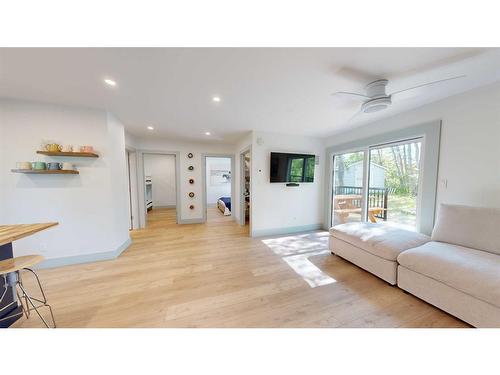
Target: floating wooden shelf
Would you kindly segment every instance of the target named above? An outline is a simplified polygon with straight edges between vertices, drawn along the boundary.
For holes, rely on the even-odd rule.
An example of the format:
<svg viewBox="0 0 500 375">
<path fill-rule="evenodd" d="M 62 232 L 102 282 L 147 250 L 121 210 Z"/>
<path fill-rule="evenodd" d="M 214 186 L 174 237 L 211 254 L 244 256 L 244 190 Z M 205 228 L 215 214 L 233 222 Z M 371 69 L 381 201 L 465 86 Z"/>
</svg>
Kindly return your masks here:
<svg viewBox="0 0 500 375">
<path fill-rule="evenodd" d="M 92 157 L 96 158 L 99 157 L 98 154 L 87 152 L 59 152 L 41 151 L 37 151 L 37 154 L 41 154 L 50 156 L 75 157 Z"/>
<path fill-rule="evenodd" d="M 30 169 L 32 170 L 26 169 L 12 169 L 11 171 L 15 173 L 34 174 L 79 174 L 79 171 L 75 170 L 40 170 Z"/>
</svg>

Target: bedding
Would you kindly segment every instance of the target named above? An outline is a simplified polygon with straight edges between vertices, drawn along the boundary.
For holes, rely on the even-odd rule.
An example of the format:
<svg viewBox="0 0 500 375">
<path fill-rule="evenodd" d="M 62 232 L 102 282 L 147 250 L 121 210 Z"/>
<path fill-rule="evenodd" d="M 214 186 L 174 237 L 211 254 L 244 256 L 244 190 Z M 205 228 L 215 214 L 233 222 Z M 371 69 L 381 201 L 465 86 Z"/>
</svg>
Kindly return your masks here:
<svg viewBox="0 0 500 375">
<path fill-rule="evenodd" d="M 230 215 L 231 213 L 231 198 L 229 197 L 222 197 L 218 199 L 217 206 L 222 213 L 226 216 Z"/>
</svg>

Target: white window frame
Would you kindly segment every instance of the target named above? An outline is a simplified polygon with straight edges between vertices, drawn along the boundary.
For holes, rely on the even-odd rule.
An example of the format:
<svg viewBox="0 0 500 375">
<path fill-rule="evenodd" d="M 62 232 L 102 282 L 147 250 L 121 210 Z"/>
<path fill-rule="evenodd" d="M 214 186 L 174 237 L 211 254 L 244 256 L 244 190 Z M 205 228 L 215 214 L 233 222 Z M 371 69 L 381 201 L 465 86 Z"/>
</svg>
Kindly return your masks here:
<svg viewBox="0 0 500 375">
<path fill-rule="evenodd" d="M 409 142 L 417 139 L 422 142 L 421 149 L 419 172 L 419 194 L 417 202 L 417 231 L 430 235 L 433 227 L 435 215 L 440 142 L 441 120 L 405 128 L 340 145 L 327 148 L 326 153 L 328 160 L 327 170 L 330 174 L 326 182 L 326 201 L 330 203 L 326 205 L 325 224 L 326 229 L 332 227 L 334 156 L 351 152 L 364 152 L 364 174 L 363 197 L 362 220 L 367 221 L 367 206 L 370 160 L 370 150 Z"/>
</svg>

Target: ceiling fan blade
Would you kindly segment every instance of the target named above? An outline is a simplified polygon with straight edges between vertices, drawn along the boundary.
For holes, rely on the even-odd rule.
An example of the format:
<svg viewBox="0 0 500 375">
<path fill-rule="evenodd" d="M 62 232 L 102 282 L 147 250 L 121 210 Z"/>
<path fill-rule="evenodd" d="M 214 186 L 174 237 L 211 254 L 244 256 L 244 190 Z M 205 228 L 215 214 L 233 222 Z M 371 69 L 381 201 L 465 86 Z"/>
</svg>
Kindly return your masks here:
<svg viewBox="0 0 500 375">
<path fill-rule="evenodd" d="M 371 99 L 367 96 L 362 94 L 350 92 L 339 91 L 332 94 L 333 95 L 342 95 L 351 96 L 361 100 L 367 99 Z"/>
<path fill-rule="evenodd" d="M 422 84 L 412 87 L 397 91 L 390 94 L 391 96 L 407 91 L 431 85 L 457 79 L 466 77 L 466 75 L 459 75 L 461 76 L 457 76 L 439 80 L 434 81 Z"/>
</svg>

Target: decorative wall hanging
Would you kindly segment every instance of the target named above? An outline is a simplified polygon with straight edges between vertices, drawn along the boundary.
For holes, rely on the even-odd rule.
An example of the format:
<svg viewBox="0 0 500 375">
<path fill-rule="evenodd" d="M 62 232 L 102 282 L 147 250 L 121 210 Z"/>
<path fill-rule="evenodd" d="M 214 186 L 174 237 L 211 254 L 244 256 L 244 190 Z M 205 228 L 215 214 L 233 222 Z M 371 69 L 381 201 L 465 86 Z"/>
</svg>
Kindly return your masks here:
<svg viewBox="0 0 500 375">
<path fill-rule="evenodd" d="M 190 198 L 193 198 L 195 195 L 195 193 L 193 192 L 191 192 L 188 194 Z"/>
<path fill-rule="evenodd" d="M 193 171 L 194 169 L 194 167 L 193 166 L 189 166 L 188 169 L 188 170 Z"/>
<path fill-rule="evenodd" d="M 189 207 L 192 211 L 195 207 L 194 205 L 190 205 Z"/>
<path fill-rule="evenodd" d="M 193 154 L 192 153 L 188 153 L 188 158 L 193 158 Z"/>
<path fill-rule="evenodd" d="M 192 179 L 189 179 L 189 183 L 192 184 L 194 184 L 194 179 L 190 178 Z"/>
</svg>

